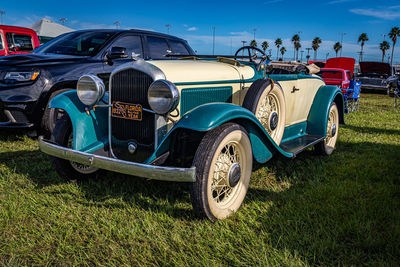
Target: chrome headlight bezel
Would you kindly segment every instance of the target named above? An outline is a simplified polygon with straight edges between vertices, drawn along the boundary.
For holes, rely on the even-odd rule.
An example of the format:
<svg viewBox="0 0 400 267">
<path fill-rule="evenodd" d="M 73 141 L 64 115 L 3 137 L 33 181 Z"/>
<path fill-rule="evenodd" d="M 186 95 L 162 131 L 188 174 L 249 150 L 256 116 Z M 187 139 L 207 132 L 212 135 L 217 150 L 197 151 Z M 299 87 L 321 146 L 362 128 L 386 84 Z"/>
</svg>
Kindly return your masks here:
<svg viewBox="0 0 400 267">
<path fill-rule="evenodd" d="M 102 80 L 98 77 L 94 75 L 90 74 L 87 74 L 80 77 L 77 84 L 77 94 L 79 99 L 84 105 L 89 106 L 93 106 L 95 105 L 101 100 L 105 93 L 105 86 Z"/>
<path fill-rule="evenodd" d="M 154 112 L 160 115 L 165 115 L 171 112 L 176 109 L 179 103 L 179 92 L 176 86 L 171 82 L 167 80 L 160 79 L 155 81 L 149 86 L 148 93 L 148 101 L 151 108 Z"/>
</svg>

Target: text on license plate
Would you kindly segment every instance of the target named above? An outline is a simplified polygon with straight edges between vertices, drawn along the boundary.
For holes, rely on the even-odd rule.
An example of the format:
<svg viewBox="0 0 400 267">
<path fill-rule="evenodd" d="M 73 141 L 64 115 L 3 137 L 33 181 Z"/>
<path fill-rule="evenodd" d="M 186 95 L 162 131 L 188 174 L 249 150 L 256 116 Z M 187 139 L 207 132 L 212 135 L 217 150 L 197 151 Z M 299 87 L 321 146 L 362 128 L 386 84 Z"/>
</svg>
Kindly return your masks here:
<svg viewBox="0 0 400 267">
<path fill-rule="evenodd" d="M 112 104 L 112 117 L 141 121 L 142 119 L 142 106 L 139 104 L 133 104 L 115 101 L 113 101 Z"/>
</svg>

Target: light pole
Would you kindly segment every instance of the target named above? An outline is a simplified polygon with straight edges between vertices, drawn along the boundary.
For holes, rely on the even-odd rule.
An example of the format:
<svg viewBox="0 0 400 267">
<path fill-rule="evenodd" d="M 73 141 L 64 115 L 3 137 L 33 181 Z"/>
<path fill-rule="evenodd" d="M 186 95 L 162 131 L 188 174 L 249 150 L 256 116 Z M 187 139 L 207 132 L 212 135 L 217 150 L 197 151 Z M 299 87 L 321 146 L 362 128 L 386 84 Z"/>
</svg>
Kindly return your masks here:
<svg viewBox="0 0 400 267">
<path fill-rule="evenodd" d="M 272 49 L 269 49 L 269 56 L 271 59 L 272 55 Z"/>
<path fill-rule="evenodd" d="M 304 50 L 299 51 L 301 52 L 301 58 L 300 62 L 302 63 L 302 61 Z"/>
<path fill-rule="evenodd" d="M 257 29 L 258 28 L 253 28 L 254 40 L 256 40 L 255 36 Z"/>
<path fill-rule="evenodd" d="M 1 25 L 3 25 L 3 16 L 6 12 L 2 10 L 0 10 L 1 21 Z"/>
<path fill-rule="evenodd" d="M 213 56 L 215 53 L 215 33 L 216 27 L 214 26 L 212 27 L 213 33 Z"/>
<path fill-rule="evenodd" d="M 117 27 L 115 28 L 118 29 L 120 24 L 120 22 L 119 21 L 115 21 L 113 24 Z"/>
<path fill-rule="evenodd" d="M 325 60 L 326 62 L 329 55 L 329 53 L 330 52 L 326 53 L 326 60 Z"/>
<path fill-rule="evenodd" d="M 167 31 L 169 35 L 170 33 L 170 31 L 171 25 L 169 24 L 164 25 L 166 26 L 168 30 Z"/>
<path fill-rule="evenodd" d="M 60 20 L 63 26 L 67 20 L 67 18 L 61 18 L 60 17 L 59 22 Z"/>
<path fill-rule="evenodd" d="M 310 50 L 313 48 L 306 48 L 307 52 L 307 57 L 306 55 L 307 61 L 307 65 L 309 62 L 310 54 Z"/>
<path fill-rule="evenodd" d="M 341 44 L 340 42 L 342 49 L 340 51 L 340 58 L 342 56 L 343 44 L 343 36 L 347 34 L 345 33 L 340 33 L 341 37 Z"/>
</svg>

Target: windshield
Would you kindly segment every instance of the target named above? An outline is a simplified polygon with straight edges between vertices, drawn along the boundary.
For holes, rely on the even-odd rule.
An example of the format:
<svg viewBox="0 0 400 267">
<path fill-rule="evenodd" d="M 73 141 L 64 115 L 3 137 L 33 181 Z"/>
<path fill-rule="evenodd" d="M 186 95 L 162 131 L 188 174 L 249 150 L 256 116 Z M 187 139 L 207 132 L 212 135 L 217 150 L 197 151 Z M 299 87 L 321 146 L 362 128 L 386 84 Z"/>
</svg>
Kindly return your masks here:
<svg viewBox="0 0 400 267">
<path fill-rule="evenodd" d="M 316 75 L 318 75 L 324 79 L 341 79 L 343 78 L 342 73 L 341 71 L 327 70 L 322 70 Z"/>
<path fill-rule="evenodd" d="M 76 32 L 68 33 L 64 35 L 60 36 L 45 44 L 33 52 L 43 54 L 59 54 L 81 56 L 92 56 L 96 54 L 106 41 L 110 39 L 116 33 L 115 31 L 101 32 Z"/>
</svg>

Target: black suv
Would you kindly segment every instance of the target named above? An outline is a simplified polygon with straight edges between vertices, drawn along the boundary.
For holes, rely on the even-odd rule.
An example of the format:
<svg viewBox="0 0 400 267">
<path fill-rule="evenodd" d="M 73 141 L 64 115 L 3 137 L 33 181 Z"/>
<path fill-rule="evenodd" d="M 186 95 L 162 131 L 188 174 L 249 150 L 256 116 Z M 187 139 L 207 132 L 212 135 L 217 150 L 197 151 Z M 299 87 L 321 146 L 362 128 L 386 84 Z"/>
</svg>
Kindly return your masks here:
<svg viewBox="0 0 400 267">
<path fill-rule="evenodd" d="M 154 32 L 138 30 L 83 30 L 69 33 L 60 36 L 39 48 L 30 54 L 0 57 L 0 129 L 11 128 L 22 128 L 36 130 L 42 129 L 46 132 L 51 132 L 62 111 L 47 108 L 50 100 L 55 96 L 68 90 L 75 89 L 78 80 L 81 75 L 90 73 L 102 78 L 107 87 L 109 75 L 114 68 L 133 59 L 141 58 L 146 60 L 157 59 L 172 59 L 182 55 L 194 55 L 193 51 L 185 40 L 172 36 Z"/>
</svg>

